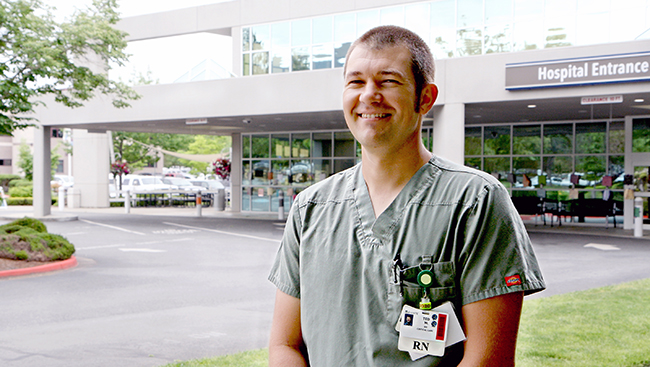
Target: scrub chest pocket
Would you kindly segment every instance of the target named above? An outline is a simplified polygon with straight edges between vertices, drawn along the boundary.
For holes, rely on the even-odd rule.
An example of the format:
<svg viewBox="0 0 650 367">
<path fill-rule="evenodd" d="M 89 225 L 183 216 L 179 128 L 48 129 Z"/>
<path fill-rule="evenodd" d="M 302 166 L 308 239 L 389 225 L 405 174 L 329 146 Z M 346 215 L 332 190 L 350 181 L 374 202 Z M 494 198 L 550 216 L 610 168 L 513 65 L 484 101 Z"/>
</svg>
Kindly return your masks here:
<svg viewBox="0 0 650 367">
<path fill-rule="evenodd" d="M 424 288 L 419 285 L 417 279 L 418 274 L 423 270 L 421 265 L 411 266 L 403 266 L 411 264 L 401 264 L 401 261 L 396 260 L 391 268 L 390 281 L 388 289 L 387 312 L 388 321 L 391 323 L 397 322 L 404 304 L 418 308 L 420 301 L 424 295 Z M 431 287 L 427 288 L 428 295 L 434 308 L 446 301 L 452 301 L 456 294 L 455 279 L 455 264 L 452 262 L 440 262 L 438 263 L 429 264 L 433 277 Z"/>
</svg>

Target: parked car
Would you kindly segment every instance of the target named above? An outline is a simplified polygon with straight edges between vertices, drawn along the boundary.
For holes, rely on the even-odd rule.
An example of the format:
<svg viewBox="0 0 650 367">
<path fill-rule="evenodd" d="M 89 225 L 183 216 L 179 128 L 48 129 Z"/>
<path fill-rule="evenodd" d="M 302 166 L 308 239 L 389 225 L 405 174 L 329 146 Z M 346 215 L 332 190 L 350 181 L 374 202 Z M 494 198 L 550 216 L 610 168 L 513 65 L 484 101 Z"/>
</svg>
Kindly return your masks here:
<svg viewBox="0 0 650 367">
<path fill-rule="evenodd" d="M 225 189 L 225 187 L 220 181 L 214 180 L 190 180 L 191 183 L 196 186 L 200 186 L 206 189 L 211 191 L 215 191 L 221 189 Z"/>
<path fill-rule="evenodd" d="M 130 190 L 131 192 L 144 191 L 150 191 L 169 190 L 170 186 L 164 183 L 159 177 L 151 176 L 144 176 L 128 175 L 122 179 L 122 191 Z"/>
<path fill-rule="evenodd" d="M 59 187 L 70 188 L 74 186 L 74 180 L 73 176 L 65 175 L 55 174 L 52 180 L 51 179 L 51 184 L 54 188 L 54 186 Z"/>
<path fill-rule="evenodd" d="M 162 177 L 162 182 L 168 185 L 173 189 L 183 190 L 190 191 L 197 191 L 205 189 L 203 186 L 198 186 L 193 184 L 188 180 L 183 178 L 173 177 Z"/>
</svg>

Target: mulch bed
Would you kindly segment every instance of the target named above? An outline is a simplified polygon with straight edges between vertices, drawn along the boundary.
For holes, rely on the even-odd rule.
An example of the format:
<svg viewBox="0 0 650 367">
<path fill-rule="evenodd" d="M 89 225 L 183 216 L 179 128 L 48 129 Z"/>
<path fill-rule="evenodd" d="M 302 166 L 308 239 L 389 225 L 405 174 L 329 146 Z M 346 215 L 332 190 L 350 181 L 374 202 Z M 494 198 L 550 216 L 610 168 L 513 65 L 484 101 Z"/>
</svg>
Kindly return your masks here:
<svg viewBox="0 0 650 367">
<path fill-rule="evenodd" d="M 52 263 L 52 261 L 35 261 L 13 260 L 4 258 L 0 258 L 0 271 L 18 269 L 38 266 Z"/>
</svg>

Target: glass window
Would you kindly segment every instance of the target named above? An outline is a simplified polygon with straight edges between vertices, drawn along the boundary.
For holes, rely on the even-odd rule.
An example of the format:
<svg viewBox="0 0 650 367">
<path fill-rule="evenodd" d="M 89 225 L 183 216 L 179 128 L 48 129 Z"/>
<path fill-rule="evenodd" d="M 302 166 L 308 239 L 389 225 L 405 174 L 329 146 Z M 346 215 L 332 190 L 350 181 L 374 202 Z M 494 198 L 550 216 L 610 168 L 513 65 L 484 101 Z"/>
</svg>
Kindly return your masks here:
<svg viewBox="0 0 650 367">
<path fill-rule="evenodd" d="M 512 0 L 485 0 L 485 23 L 488 24 L 503 23 L 512 21 L 512 13 L 513 5 Z"/>
<path fill-rule="evenodd" d="M 482 142 L 481 127 L 465 127 L 465 154 L 470 156 L 475 155 L 482 155 Z"/>
<path fill-rule="evenodd" d="M 292 71 L 310 70 L 310 58 L 309 47 L 298 47 L 292 49 Z"/>
<path fill-rule="evenodd" d="M 242 29 L 242 50 L 243 52 L 250 51 L 250 28 L 246 27 Z"/>
<path fill-rule="evenodd" d="M 313 60 L 313 70 L 321 69 L 332 68 L 333 52 L 333 48 L 331 43 L 321 45 L 317 45 L 313 46 L 312 50 Z"/>
<path fill-rule="evenodd" d="M 379 10 L 371 10 L 367 11 L 357 12 L 357 38 L 363 34 L 370 29 L 379 25 Z"/>
<path fill-rule="evenodd" d="M 291 51 L 289 47 L 285 48 L 274 48 L 272 52 L 271 65 L 271 73 L 282 73 L 289 72 L 292 58 L 291 55 Z"/>
<path fill-rule="evenodd" d="M 449 58 L 453 57 L 455 53 L 456 37 L 456 33 L 455 29 L 437 28 L 432 28 L 431 36 L 429 45 L 433 54 L 434 58 L 438 59 Z"/>
<path fill-rule="evenodd" d="M 341 43 L 346 42 L 350 42 L 354 41 L 356 37 L 355 26 L 355 14 L 343 14 L 335 16 L 334 21 L 334 41 Z"/>
<path fill-rule="evenodd" d="M 281 23 L 276 23 L 271 26 L 271 42 L 272 48 L 281 47 L 286 47 L 290 46 L 290 23 L 286 22 Z"/>
<path fill-rule="evenodd" d="M 457 23 L 458 27 L 471 27 L 479 25 L 482 25 L 483 19 L 483 0 L 457 0 L 457 6 L 458 10 L 457 17 Z"/>
<path fill-rule="evenodd" d="M 541 125 L 533 125 L 531 126 L 513 126 L 513 154 L 518 155 L 522 155 L 541 154 Z"/>
<path fill-rule="evenodd" d="M 501 25 L 497 25 L 486 27 L 484 35 L 485 46 L 484 44 L 486 54 L 491 53 L 497 53 L 510 52 L 512 48 L 511 45 L 511 24 L 503 24 Z"/>
<path fill-rule="evenodd" d="M 396 6 L 398 7 L 385 8 L 380 10 L 380 25 L 389 25 L 404 26 L 404 12 L 402 6 Z"/>
<path fill-rule="evenodd" d="M 345 43 L 341 43 L 335 44 L 334 49 L 334 66 L 337 67 L 341 67 L 345 64 L 345 60 L 347 52 L 351 45 L 350 41 Z"/>
<path fill-rule="evenodd" d="M 322 17 L 313 19 L 312 24 L 313 29 L 312 36 L 312 43 L 318 44 L 332 42 L 333 38 L 332 32 L 333 33 L 332 27 L 333 17 L 329 16 Z"/>
<path fill-rule="evenodd" d="M 547 185 L 562 186 L 570 186 L 570 176 L 573 171 L 572 157 L 564 156 L 549 156 L 543 158 L 543 171 L 549 179 L 547 179 Z"/>
<path fill-rule="evenodd" d="M 576 123 L 576 147 L 575 152 L 578 154 L 601 153 L 605 153 L 605 146 L 606 122 L 600 122 L 598 123 Z"/>
<path fill-rule="evenodd" d="M 437 28 L 444 28 L 455 29 L 456 25 L 455 21 L 456 17 L 455 0 L 443 0 L 441 1 L 435 1 L 430 4 L 431 8 L 431 26 Z"/>
<path fill-rule="evenodd" d="M 309 45 L 311 40 L 311 21 L 308 19 L 304 20 L 298 20 L 291 22 L 291 46 L 302 46 Z"/>
<path fill-rule="evenodd" d="M 289 134 L 273 134 L 271 140 L 271 147 L 272 157 L 279 158 L 290 158 L 291 154 Z"/>
<path fill-rule="evenodd" d="M 429 3 L 418 3 L 420 4 L 406 5 L 404 11 L 405 27 L 419 35 L 428 44 L 431 27 L 430 26 L 430 18 Z"/>
<path fill-rule="evenodd" d="M 513 35 L 513 51 L 518 51 L 535 49 L 539 49 L 545 44 L 544 39 L 544 29 L 542 20 L 534 20 L 529 20 L 515 23 Z"/>
<path fill-rule="evenodd" d="M 625 135 L 624 124 L 621 120 L 616 122 L 610 122 L 609 129 L 609 153 L 617 153 L 621 154 L 625 152 Z"/>
<path fill-rule="evenodd" d="M 269 74 L 269 52 L 257 52 L 253 53 L 252 72 L 253 75 Z"/>
<path fill-rule="evenodd" d="M 313 157 L 331 157 L 332 155 L 331 150 L 332 152 L 332 133 L 314 133 L 313 136 Z"/>
<path fill-rule="evenodd" d="M 475 158 L 470 157 L 466 157 L 465 159 L 465 163 L 464 163 L 466 166 L 474 168 L 480 170 L 482 169 L 481 164 L 481 158 L 473 157 Z"/>
<path fill-rule="evenodd" d="M 242 70 L 242 74 L 245 76 L 249 76 L 250 74 L 250 54 L 243 54 Z"/>
<path fill-rule="evenodd" d="M 610 42 L 619 42 L 633 40 L 648 29 L 645 22 L 646 16 L 646 6 L 641 6 L 636 8 L 612 11 L 610 15 L 610 30 L 611 28 Z"/>
<path fill-rule="evenodd" d="M 484 160 L 484 171 L 490 173 L 502 182 L 506 188 L 511 186 L 507 179 L 508 175 L 511 171 L 510 166 L 510 158 L 506 157 L 485 157 Z"/>
<path fill-rule="evenodd" d="M 304 134 L 292 134 L 292 157 L 297 158 L 295 157 L 302 158 L 306 158 L 310 157 L 310 152 L 311 144 L 310 133 Z"/>
<path fill-rule="evenodd" d="M 543 19 L 544 11 L 544 1 L 534 0 L 515 0 L 514 7 L 514 17 L 516 21 L 526 20 L 527 19 L 536 18 Z"/>
<path fill-rule="evenodd" d="M 242 157 L 245 158 L 250 158 L 250 152 L 251 154 L 250 145 L 250 136 L 243 136 L 242 139 Z"/>
<path fill-rule="evenodd" d="M 251 27 L 252 39 L 252 50 L 264 50 L 268 49 L 270 37 L 269 30 L 269 25 L 263 25 Z"/>
<path fill-rule="evenodd" d="M 268 135 L 252 135 L 252 158 L 269 158 L 269 139 Z"/>
<path fill-rule="evenodd" d="M 267 187 L 253 187 L 251 195 L 251 210 L 254 211 L 266 212 L 270 210 L 270 193 L 271 189 Z"/>
<path fill-rule="evenodd" d="M 546 24 L 544 48 L 548 48 L 572 46 L 575 42 L 575 17 L 566 17 L 563 19 L 556 19 L 556 22 L 547 21 Z"/>
<path fill-rule="evenodd" d="M 623 189 L 623 176 L 625 167 L 624 166 L 625 161 L 625 157 L 621 155 L 622 156 L 610 156 L 608 166 L 608 175 L 613 176 L 614 180 L 612 188 L 616 188 Z"/>
<path fill-rule="evenodd" d="M 343 171 L 344 170 L 352 167 L 356 164 L 354 159 L 336 159 L 333 161 L 334 165 L 334 173 Z"/>
<path fill-rule="evenodd" d="M 515 175 L 515 187 L 529 187 L 523 184 L 529 183 L 529 186 L 533 184 L 532 180 L 534 177 L 536 182 L 538 178 L 536 178 L 541 167 L 541 161 L 540 157 L 533 157 L 530 156 L 526 157 L 513 157 L 513 171 Z M 525 174 L 529 181 L 524 180 L 524 176 Z"/>
<path fill-rule="evenodd" d="M 632 144 L 634 153 L 646 152 L 650 152 L 650 119 L 633 119 L 633 140 Z"/>
<path fill-rule="evenodd" d="M 249 187 L 246 187 L 242 188 L 242 211 L 250 211 L 251 194 L 251 190 L 253 190 Z"/>
<path fill-rule="evenodd" d="M 303 160 L 297 161 L 293 160 L 291 164 L 291 170 L 290 174 L 289 181 L 292 185 L 308 186 L 313 184 L 313 170 L 311 162 L 308 160 Z"/>
<path fill-rule="evenodd" d="M 544 138 L 543 142 L 544 146 L 543 148 L 544 154 L 569 154 L 573 153 L 573 124 L 559 124 L 555 125 L 544 125 Z"/>
<path fill-rule="evenodd" d="M 283 208 L 290 208 L 291 204 L 291 196 L 287 193 L 288 189 L 280 188 L 273 188 L 272 193 L 272 197 L 270 198 L 271 204 L 271 212 L 277 212 L 279 208 L 280 195 L 282 192 L 283 204 Z"/>
<path fill-rule="evenodd" d="M 272 163 L 272 173 L 271 179 L 272 177 L 271 185 L 289 185 L 289 160 L 273 160 Z"/>
<path fill-rule="evenodd" d="M 582 187 L 588 187 L 592 188 L 596 185 L 602 183 L 602 178 L 606 173 L 606 157 L 603 155 L 590 155 L 586 156 L 576 156 L 575 165 L 576 166 L 575 171 L 580 176 L 579 185 Z"/>
<path fill-rule="evenodd" d="M 493 126 L 484 128 L 484 155 L 501 155 L 510 154 L 510 125 L 506 126 Z"/>
<path fill-rule="evenodd" d="M 458 29 L 457 34 L 456 50 L 459 56 L 463 56 L 478 55 L 482 54 L 482 33 L 481 29 L 475 28 L 470 28 L 466 29 Z"/>
<path fill-rule="evenodd" d="M 255 159 L 252 163 L 252 179 L 251 184 L 256 185 L 268 185 L 270 182 L 269 178 L 271 177 L 270 170 L 270 164 L 268 160 L 261 160 L 255 161 Z"/>
<path fill-rule="evenodd" d="M 610 29 L 609 14 L 607 13 L 601 13 L 599 14 L 582 14 L 577 17 L 577 24 L 576 43 L 579 45 L 585 45 L 609 42 Z"/>
<path fill-rule="evenodd" d="M 323 180 L 330 176 L 333 172 L 332 171 L 332 165 L 331 160 L 327 159 L 313 159 L 314 173 L 314 182 L 318 182 Z"/>
<path fill-rule="evenodd" d="M 355 141 L 353 135 L 349 132 L 334 132 L 334 157 L 354 157 L 356 148 L 355 147 Z"/>
<path fill-rule="evenodd" d="M 584 14 L 596 13 L 607 12 L 610 10 L 610 0 L 578 0 L 578 9 L 579 13 Z"/>
</svg>

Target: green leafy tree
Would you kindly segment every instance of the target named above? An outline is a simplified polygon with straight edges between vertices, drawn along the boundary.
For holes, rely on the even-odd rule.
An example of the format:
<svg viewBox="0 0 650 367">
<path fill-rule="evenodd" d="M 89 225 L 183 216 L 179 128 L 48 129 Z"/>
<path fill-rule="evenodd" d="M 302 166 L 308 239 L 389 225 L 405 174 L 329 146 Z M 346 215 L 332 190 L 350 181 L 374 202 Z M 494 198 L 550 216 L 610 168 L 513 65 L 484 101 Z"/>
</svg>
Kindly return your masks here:
<svg viewBox="0 0 650 367">
<path fill-rule="evenodd" d="M 167 150 L 176 152 L 185 149 L 194 139 L 193 135 L 179 134 L 138 133 L 132 132 L 113 132 L 113 142 L 115 155 L 115 159 L 123 162 L 127 162 L 132 171 L 136 171 L 147 165 L 154 165 L 162 156 L 153 147 L 157 147 Z M 139 142 L 144 144 L 137 144 Z"/>
<path fill-rule="evenodd" d="M 127 100 L 140 98 L 137 94 L 124 83 L 109 80 L 107 73 L 111 64 L 121 66 L 129 57 L 123 52 L 127 44 L 125 40 L 126 33 L 113 28 L 119 19 L 116 0 L 95 0 L 85 11 L 78 11 L 68 20 L 60 23 L 54 20 L 52 9 L 39 0 L 0 0 L 0 134 L 11 135 L 14 131 L 31 125 L 32 118 L 25 115 L 34 112 L 35 105 L 44 104 L 36 98 L 53 94 L 55 101 L 69 107 L 79 107 L 97 92 L 112 96 L 114 107 L 129 107 Z M 91 57 L 104 62 L 104 72 L 97 73 L 82 64 Z"/>
<path fill-rule="evenodd" d="M 31 149 L 28 144 L 23 141 L 19 149 L 19 154 L 18 165 L 27 180 L 32 181 L 33 179 L 33 155 Z M 58 146 L 51 151 L 51 176 L 53 177 L 56 172 L 56 170 L 60 156 L 56 151 L 58 150 Z"/>
<path fill-rule="evenodd" d="M 194 142 L 190 143 L 187 149 L 179 152 L 187 154 L 195 154 L 199 155 L 206 154 L 210 154 L 227 153 L 231 145 L 231 138 L 227 136 L 215 136 L 197 135 L 193 137 Z M 178 165 L 192 168 L 191 173 L 195 174 L 200 173 L 208 173 L 211 169 L 211 163 L 194 161 L 172 157 L 170 157 L 165 160 L 167 166 Z"/>
</svg>

